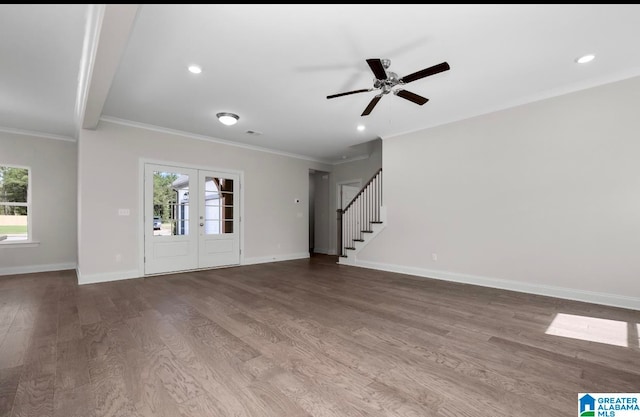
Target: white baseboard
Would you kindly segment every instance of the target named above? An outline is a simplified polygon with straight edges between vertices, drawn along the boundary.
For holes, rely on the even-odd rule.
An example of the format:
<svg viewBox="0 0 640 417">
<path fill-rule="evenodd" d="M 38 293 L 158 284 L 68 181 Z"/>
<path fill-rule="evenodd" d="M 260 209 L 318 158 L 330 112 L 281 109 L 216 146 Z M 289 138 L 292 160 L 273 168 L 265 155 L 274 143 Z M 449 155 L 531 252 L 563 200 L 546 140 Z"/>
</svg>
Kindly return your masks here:
<svg viewBox="0 0 640 417">
<path fill-rule="evenodd" d="M 82 274 L 78 268 L 76 268 L 79 285 L 91 284 L 139 278 L 143 278 L 144 274 L 140 274 L 138 270 L 121 271 L 97 274 Z M 300 259 L 309 258 L 309 252 L 295 254 L 279 255 L 261 257 L 245 258 L 242 265 L 247 265 Z M 175 272 L 167 272 L 166 274 L 171 274 L 183 272 L 189 272 L 187 271 L 177 271 Z"/>
<path fill-rule="evenodd" d="M 72 270 L 76 268 L 76 263 L 61 263 L 59 264 L 31 265 L 25 266 L 2 268 L 0 268 L 0 276 L 5 275 L 11 275 L 32 273 L 45 272 L 57 271 L 66 270 Z"/>
<path fill-rule="evenodd" d="M 88 274 L 82 274 L 78 268 L 76 270 L 78 278 L 78 284 L 81 285 L 123 280 L 130 279 L 138 278 L 142 278 L 138 270 L 120 271 L 112 272 L 108 273 Z"/>
<path fill-rule="evenodd" d="M 310 254 L 308 252 L 299 253 L 282 255 L 274 255 L 270 256 L 260 257 L 245 258 L 241 265 L 248 265 L 275 262 L 293 260 L 309 258 Z"/>
<path fill-rule="evenodd" d="M 387 264 L 361 260 L 356 260 L 350 265 L 354 266 L 386 271 L 417 276 L 421 277 L 468 284 L 552 297 L 636 310 L 640 310 L 640 298 L 623 296 L 614 294 L 593 292 L 584 290 L 513 281 L 444 271 L 434 270 L 391 264 Z"/>
</svg>

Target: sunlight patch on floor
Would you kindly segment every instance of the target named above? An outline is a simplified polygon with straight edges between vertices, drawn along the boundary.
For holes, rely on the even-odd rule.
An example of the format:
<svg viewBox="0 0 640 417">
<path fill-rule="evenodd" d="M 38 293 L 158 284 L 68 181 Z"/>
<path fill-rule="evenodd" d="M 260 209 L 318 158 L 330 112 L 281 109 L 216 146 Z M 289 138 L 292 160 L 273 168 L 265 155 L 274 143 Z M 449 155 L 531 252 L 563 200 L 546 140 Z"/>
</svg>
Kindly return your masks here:
<svg viewBox="0 0 640 417">
<path fill-rule="evenodd" d="M 617 346 L 628 347 L 627 322 L 598 318 L 568 314 L 558 313 L 547 329 L 546 334 L 613 345 Z"/>
</svg>

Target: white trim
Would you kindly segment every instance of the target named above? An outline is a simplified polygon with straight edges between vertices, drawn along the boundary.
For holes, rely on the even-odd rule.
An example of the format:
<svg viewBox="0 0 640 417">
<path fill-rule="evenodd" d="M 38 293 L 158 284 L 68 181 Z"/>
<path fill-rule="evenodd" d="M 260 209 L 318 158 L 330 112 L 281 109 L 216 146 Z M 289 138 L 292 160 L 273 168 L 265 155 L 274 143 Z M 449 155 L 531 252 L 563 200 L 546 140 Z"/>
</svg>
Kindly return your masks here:
<svg viewBox="0 0 640 417">
<path fill-rule="evenodd" d="M 259 257 L 245 258 L 243 263 L 240 265 L 249 265 L 267 263 L 285 261 L 303 259 L 309 258 L 310 254 L 307 252 L 302 253 L 298 253 L 282 255 L 278 255 Z"/>
<path fill-rule="evenodd" d="M 353 242 L 353 247 L 356 249 L 350 249 L 346 250 L 346 257 L 339 256 L 337 263 L 354 266 L 358 266 L 357 255 L 365 247 L 386 227 L 387 223 L 386 206 L 380 206 L 380 221 L 383 223 L 371 223 L 370 226 L 373 233 L 363 233 L 362 236 L 363 242 Z"/>
<path fill-rule="evenodd" d="M 244 246 L 245 240 L 245 230 L 244 226 L 245 212 L 244 179 L 244 171 L 241 171 L 236 174 L 239 175 L 239 193 L 240 215 L 239 223 L 240 243 L 240 256 L 239 261 L 241 266 L 244 262 L 244 256 L 245 250 Z"/>
<path fill-rule="evenodd" d="M 138 223 L 139 227 L 137 228 L 138 252 L 138 275 L 144 275 L 145 259 L 145 224 L 144 220 L 145 212 L 144 214 L 145 204 L 145 170 L 146 160 L 140 158 L 138 163 L 139 167 L 138 184 Z"/>
<path fill-rule="evenodd" d="M 181 162 L 169 161 L 146 158 L 139 158 L 138 193 L 138 219 L 140 227 L 138 227 L 138 248 L 139 252 L 138 271 L 138 276 L 150 276 L 144 274 L 145 268 L 144 262 L 145 250 L 144 210 L 145 192 L 144 184 L 145 176 L 145 165 L 150 164 L 155 165 L 170 166 L 178 168 L 185 168 L 199 170 L 223 172 L 238 175 L 240 192 L 239 193 L 240 217 L 239 222 L 240 256 L 239 263 L 241 266 L 244 262 L 244 197 L 244 171 L 235 169 L 198 165 Z"/>
<path fill-rule="evenodd" d="M 78 142 L 75 138 L 69 136 L 65 136 L 53 134 L 42 132 L 25 130 L 21 129 L 17 129 L 6 127 L 0 126 L 0 132 L 11 134 L 14 134 L 26 136 L 31 136 L 41 138 L 52 139 L 71 142 Z"/>
<path fill-rule="evenodd" d="M 371 241 L 375 239 L 378 234 L 386 227 L 386 217 L 384 213 L 384 207 L 381 207 L 381 214 L 380 219 L 383 223 L 372 223 L 370 226 L 373 233 L 364 233 L 361 235 L 363 240 L 362 242 L 356 241 L 353 242 L 353 247 L 356 249 L 346 249 L 346 257 L 339 257 L 338 263 L 350 265 L 357 266 L 358 262 L 357 257 L 358 253 L 362 251 Z"/>
<path fill-rule="evenodd" d="M 163 272 L 147 274 L 140 277 L 141 278 L 150 278 L 174 275 L 187 273 L 204 271 L 221 269 L 239 267 L 241 264 L 231 264 L 229 265 L 224 265 L 211 267 L 201 268 L 197 268 L 182 270 Z"/>
<path fill-rule="evenodd" d="M 355 161 L 367 159 L 371 156 L 368 154 L 365 155 L 361 155 L 346 159 L 335 161 L 330 164 L 333 165 L 338 165 Z"/>
<path fill-rule="evenodd" d="M 19 203 L 5 202 L 0 203 L 0 205 L 7 206 L 15 205 L 27 208 L 27 239 L 22 241 L 11 241 L 11 243 L 5 241 L 1 244 L 9 244 L 9 245 L 18 243 L 23 245 L 22 247 L 29 247 L 38 246 L 40 242 L 33 239 L 32 204 L 31 205 L 33 185 L 32 170 L 30 166 L 7 164 L 2 164 L 0 167 L 14 168 L 19 169 L 27 170 L 28 181 L 27 186 L 27 199 L 26 203 L 18 202 Z M 24 246 L 24 245 L 31 245 L 32 246 Z"/>
<path fill-rule="evenodd" d="M 156 159 L 142 157 L 138 159 L 141 164 L 142 172 L 144 174 L 144 165 L 147 164 L 166 166 L 174 168 L 184 168 L 197 170 L 201 170 L 221 172 L 233 174 L 241 176 L 245 175 L 243 170 L 234 169 L 223 167 L 215 167 L 204 165 L 193 164 L 185 162 L 172 161 Z"/>
<path fill-rule="evenodd" d="M 2 163 L 2 161 L 0 161 L 0 166 L 15 168 L 22 169 L 26 169 L 30 170 L 31 168 L 30 166 L 24 165 L 15 164 L 9 163 Z M 28 186 L 31 186 L 31 184 L 28 184 Z"/>
<path fill-rule="evenodd" d="M 362 180 L 361 178 L 359 179 L 347 180 L 336 182 L 336 205 L 334 209 L 334 214 L 336 210 L 341 208 L 341 187 L 344 185 L 348 185 L 357 184 L 358 188 L 362 189 Z"/>
<path fill-rule="evenodd" d="M 427 278 L 474 285 L 558 298 L 617 307 L 636 310 L 640 310 L 640 298 L 568 288 L 507 280 L 439 270 L 431 270 L 422 268 L 365 261 L 356 259 L 352 265 L 353 266 L 411 275 Z"/>
<path fill-rule="evenodd" d="M 229 141 L 212 137 L 153 125 L 126 120 L 108 116 L 101 116 L 99 120 L 106 122 L 137 128 L 163 133 L 169 134 L 226 145 L 246 149 L 299 159 L 325 164 L 331 165 L 331 161 L 317 159 L 302 155 L 285 152 L 262 147 Z"/>
<path fill-rule="evenodd" d="M 2 240 L 4 241 L 0 241 L 0 247 L 13 248 L 27 248 L 36 247 L 40 245 L 40 241 L 32 240 Z"/>
<path fill-rule="evenodd" d="M 82 53 L 79 67 L 78 78 L 78 82 L 76 94 L 76 103 L 74 111 L 76 134 L 78 136 L 83 124 L 89 92 L 89 87 L 92 79 L 95 60 L 98 48 L 99 40 L 99 35 L 104 17 L 106 5 L 102 4 L 89 4 L 88 9 L 83 42 Z"/>
<path fill-rule="evenodd" d="M 593 78 L 557 88 L 535 93 L 528 96 L 515 99 L 507 103 L 489 107 L 466 114 L 453 116 L 448 119 L 434 123 L 426 124 L 415 130 L 408 131 L 396 132 L 391 135 L 381 139 L 386 140 L 429 129 L 471 119 L 482 116 L 508 110 L 514 109 L 521 106 L 574 93 L 579 93 L 592 88 L 600 87 L 617 82 L 629 79 L 640 75 L 640 66 L 634 68 L 621 70 L 614 74 Z"/>
<path fill-rule="evenodd" d="M 66 270 L 72 270 L 76 268 L 76 263 L 61 263 L 59 264 L 55 264 L 33 265 L 16 267 L 0 268 L 0 275 L 13 275 L 33 273 L 46 272 Z"/>
<path fill-rule="evenodd" d="M 123 280 L 139 278 L 143 278 L 139 274 L 137 270 L 121 271 L 114 272 L 93 274 L 85 275 L 81 275 L 79 270 L 77 267 L 76 271 L 78 278 L 78 284 L 81 285 L 107 282 Z"/>
<path fill-rule="evenodd" d="M 336 181 L 336 185 L 343 185 L 358 184 L 359 187 L 362 187 L 362 178 L 358 178 L 358 179 L 345 180 L 337 182 Z"/>
</svg>

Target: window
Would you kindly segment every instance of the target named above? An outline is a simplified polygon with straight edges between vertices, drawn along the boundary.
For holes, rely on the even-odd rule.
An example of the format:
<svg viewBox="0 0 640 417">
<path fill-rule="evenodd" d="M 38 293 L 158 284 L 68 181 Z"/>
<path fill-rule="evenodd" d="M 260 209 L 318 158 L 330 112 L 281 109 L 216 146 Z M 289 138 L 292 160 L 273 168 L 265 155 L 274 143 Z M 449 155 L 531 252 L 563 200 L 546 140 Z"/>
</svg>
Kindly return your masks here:
<svg viewBox="0 0 640 417">
<path fill-rule="evenodd" d="M 0 165 L 0 242 L 25 241 L 30 240 L 29 216 L 30 212 L 29 197 L 29 168 Z"/>
</svg>

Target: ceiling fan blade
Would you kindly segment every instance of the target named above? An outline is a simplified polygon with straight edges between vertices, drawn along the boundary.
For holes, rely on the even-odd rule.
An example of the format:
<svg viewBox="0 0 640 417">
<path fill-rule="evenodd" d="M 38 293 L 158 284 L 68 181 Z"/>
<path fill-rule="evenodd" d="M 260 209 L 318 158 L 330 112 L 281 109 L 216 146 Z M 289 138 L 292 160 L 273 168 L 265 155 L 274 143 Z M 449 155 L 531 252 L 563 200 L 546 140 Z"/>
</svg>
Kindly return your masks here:
<svg viewBox="0 0 640 417">
<path fill-rule="evenodd" d="M 423 105 L 430 100 L 426 98 L 412 92 L 405 90 L 400 89 L 402 90 L 397 90 L 395 91 L 395 95 L 396 95 L 419 105 Z"/>
<path fill-rule="evenodd" d="M 421 70 L 400 78 L 400 82 L 405 83 L 405 84 L 425 77 L 449 70 L 451 68 L 447 62 L 443 62 L 434 66 Z"/>
<path fill-rule="evenodd" d="M 382 63 L 381 59 L 366 59 L 367 62 L 375 76 L 377 80 L 385 80 L 388 78 L 386 72 L 386 71 Z"/>
<path fill-rule="evenodd" d="M 376 95 L 370 102 L 364 111 L 361 115 L 362 116 L 364 116 L 369 115 L 380 99 L 381 99 L 382 95 Z"/>
<path fill-rule="evenodd" d="M 359 93 L 372 91 L 374 89 L 359 89 L 361 90 L 357 90 L 341 93 L 336 94 L 327 96 L 327 99 L 329 99 L 344 96 Z"/>
</svg>

